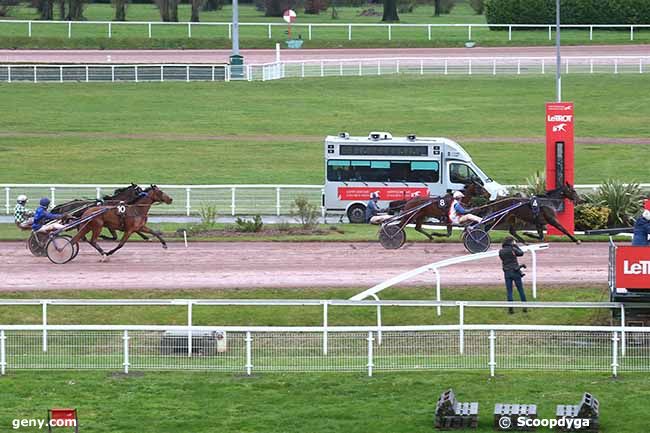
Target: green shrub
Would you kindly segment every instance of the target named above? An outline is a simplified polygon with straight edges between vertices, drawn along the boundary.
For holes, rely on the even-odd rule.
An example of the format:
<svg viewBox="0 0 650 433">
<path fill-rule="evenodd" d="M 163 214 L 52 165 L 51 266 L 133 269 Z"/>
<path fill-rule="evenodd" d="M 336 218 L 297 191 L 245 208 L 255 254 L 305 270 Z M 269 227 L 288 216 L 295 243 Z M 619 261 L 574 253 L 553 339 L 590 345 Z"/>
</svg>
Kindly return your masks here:
<svg viewBox="0 0 650 433">
<path fill-rule="evenodd" d="M 605 207 L 609 208 L 610 212 L 608 222 L 608 227 L 626 227 L 632 225 L 636 216 L 641 209 L 644 196 L 638 183 L 625 184 L 617 180 L 607 180 L 598 189 L 595 194 L 585 197 L 585 201 L 593 205 Z"/>
<path fill-rule="evenodd" d="M 523 193 L 527 196 L 531 197 L 534 196 L 538 196 L 546 194 L 546 180 L 545 175 L 537 171 L 535 174 L 527 178 L 526 179 L 526 185 L 524 188 Z"/>
<path fill-rule="evenodd" d="M 303 228 L 312 228 L 318 225 L 319 211 L 318 207 L 310 202 L 305 196 L 298 196 L 294 201 L 291 207 L 291 214 Z"/>
<path fill-rule="evenodd" d="M 253 220 L 244 219 L 239 217 L 235 220 L 236 226 L 235 230 L 239 232 L 254 233 L 260 232 L 263 228 L 263 224 L 262 219 L 260 215 L 256 215 Z"/>
<path fill-rule="evenodd" d="M 576 206 L 574 212 L 575 224 L 576 230 L 591 230 L 607 228 L 609 216 L 611 211 L 608 207 L 595 206 L 591 204 L 581 204 Z"/>
<path fill-rule="evenodd" d="M 199 210 L 199 215 L 201 219 L 201 226 L 206 227 L 214 227 L 216 223 L 217 215 L 218 217 L 217 210 L 217 206 L 213 204 L 205 203 L 201 203 Z"/>
<path fill-rule="evenodd" d="M 650 24 L 650 1 L 646 0 L 562 0 L 561 7 L 561 24 Z M 489 24 L 555 24 L 555 0 L 485 0 L 485 11 L 486 19 Z M 505 28 L 494 28 L 503 30 Z"/>
</svg>

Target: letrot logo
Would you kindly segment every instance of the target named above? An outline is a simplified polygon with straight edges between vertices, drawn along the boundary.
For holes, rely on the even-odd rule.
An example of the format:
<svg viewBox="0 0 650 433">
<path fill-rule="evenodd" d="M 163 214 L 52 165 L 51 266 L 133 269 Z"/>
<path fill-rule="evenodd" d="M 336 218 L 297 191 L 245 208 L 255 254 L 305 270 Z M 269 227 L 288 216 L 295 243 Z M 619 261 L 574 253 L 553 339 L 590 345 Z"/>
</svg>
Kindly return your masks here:
<svg viewBox="0 0 650 433">
<path fill-rule="evenodd" d="M 643 260 L 636 262 L 632 262 L 632 263 L 628 260 L 623 260 L 623 273 L 627 275 L 650 275 L 650 260 Z"/>
<path fill-rule="evenodd" d="M 564 115 L 557 114 L 553 115 L 548 115 L 546 119 L 550 122 L 572 122 L 573 116 L 574 115 Z"/>
<path fill-rule="evenodd" d="M 565 129 L 567 125 L 566 123 L 560 123 L 560 124 L 553 126 L 553 132 L 566 132 L 566 129 Z"/>
</svg>

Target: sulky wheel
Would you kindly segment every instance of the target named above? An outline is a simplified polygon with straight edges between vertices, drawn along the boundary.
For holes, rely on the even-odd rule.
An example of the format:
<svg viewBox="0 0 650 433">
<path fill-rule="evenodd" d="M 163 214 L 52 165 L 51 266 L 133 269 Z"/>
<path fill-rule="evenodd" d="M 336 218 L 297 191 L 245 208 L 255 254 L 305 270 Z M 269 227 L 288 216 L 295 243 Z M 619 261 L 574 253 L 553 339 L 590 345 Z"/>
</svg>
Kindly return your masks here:
<svg viewBox="0 0 650 433">
<path fill-rule="evenodd" d="M 32 254 L 37 257 L 43 257 L 47 255 L 45 247 L 45 243 L 47 242 L 47 235 L 43 234 L 38 234 L 33 231 L 27 241 L 27 247 Z"/>
<path fill-rule="evenodd" d="M 382 246 L 386 249 L 398 249 L 405 243 L 406 239 L 406 235 L 405 231 L 401 228 L 399 224 L 383 225 L 379 232 L 379 240 Z"/>
<path fill-rule="evenodd" d="M 49 241 L 46 248 L 48 257 L 51 262 L 57 264 L 64 264 L 73 259 L 75 255 L 75 249 L 73 244 L 65 237 L 57 236 Z"/>
<path fill-rule="evenodd" d="M 484 252 L 488 250 L 491 244 L 491 240 L 489 234 L 484 230 L 480 228 L 469 228 L 464 232 L 463 239 L 463 243 L 467 251 L 473 254 L 480 253 Z"/>
<path fill-rule="evenodd" d="M 72 257 L 71 260 L 75 258 L 78 255 L 79 251 L 79 243 L 73 243 L 74 252 Z M 60 237 L 62 237 L 70 241 L 71 243 L 72 237 L 73 236 L 65 235 L 60 235 Z"/>
</svg>

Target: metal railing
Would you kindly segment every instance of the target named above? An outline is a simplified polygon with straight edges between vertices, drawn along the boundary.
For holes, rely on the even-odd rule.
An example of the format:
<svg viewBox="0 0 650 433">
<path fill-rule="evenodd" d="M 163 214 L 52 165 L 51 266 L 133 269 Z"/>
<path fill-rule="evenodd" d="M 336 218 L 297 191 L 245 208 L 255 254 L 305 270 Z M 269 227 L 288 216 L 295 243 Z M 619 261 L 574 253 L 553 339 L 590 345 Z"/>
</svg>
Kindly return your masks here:
<svg viewBox="0 0 650 433">
<path fill-rule="evenodd" d="M 430 41 L 439 36 L 439 30 L 456 29 L 466 30 L 467 40 L 476 39 L 476 30 L 483 30 L 493 28 L 507 30 L 507 41 L 513 41 L 513 31 L 522 30 L 545 30 L 548 40 L 552 40 L 555 24 L 483 24 L 479 23 L 433 24 L 336 23 L 293 23 L 294 32 L 298 32 L 302 29 L 307 32 L 307 40 L 312 40 L 319 30 L 340 29 L 339 39 L 353 40 L 353 36 L 367 29 L 382 29 L 388 41 L 393 40 L 400 30 L 420 29 L 420 38 Z M 147 38 L 153 38 L 155 28 L 163 28 L 180 27 L 184 32 L 178 36 L 190 38 L 197 37 L 223 37 L 232 38 L 232 22 L 167 22 L 133 21 L 118 22 L 104 21 L 54 21 L 32 20 L 0 20 L 0 25 L 24 25 L 25 36 L 33 37 L 34 27 L 41 26 L 60 26 L 69 39 L 74 37 L 74 28 L 94 26 L 98 29 L 96 37 L 114 38 L 116 29 L 127 27 L 140 27 Z M 642 24 L 635 25 L 619 24 L 562 24 L 561 29 L 588 30 L 590 42 L 594 40 L 594 30 L 602 29 L 607 30 L 629 30 L 629 41 L 635 41 L 635 30 L 650 28 L 650 25 Z M 267 23 L 239 22 L 241 28 L 261 28 L 255 37 L 264 37 L 271 39 L 284 35 L 285 23 Z M 324 31 L 327 38 L 332 38 L 332 31 Z M 253 32 L 244 32 L 243 38 L 249 37 Z M 376 32 L 371 32 L 372 37 L 376 38 Z M 83 31 L 86 38 L 89 32 Z M 209 28 L 207 32 L 200 28 Z M 274 29 L 279 29 L 274 35 Z"/>
<path fill-rule="evenodd" d="M 488 258 L 497 257 L 499 253 L 498 249 L 476 254 L 468 254 L 447 259 L 422 266 L 396 276 L 374 286 L 354 296 L 349 299 L 359 301 L 371 297 L 379 299 L 377 294 L 382 291 L 423 273 L 428 272 L 434 272 L 436 279 L 436 301 L 441 301 L 441 279 L 440 270 L 446 267 L 464 263 Z M 520 247 L 524 251 L 529 251 L 532 256 L 532 295 L 535 300 L 537 297 L 537 259 L 536 252 L 542 250 L 548 249 L 550 244 L 535 244 Z M 441 316 L 441 306 L 437 306 L 437 314 Z"/>
<path fill-rule="evenodd" d="M 230 66 L 222 64 L 149 64 L 132 65 L 124 64 L 70 64 L 66 65 L 44 64 L 6 64 L 0 66 L 0 82 L 9 82 L 57 83 L 74 82 L 157 82 L 224 81 L 230 81 Z"/>
<path fill-rule="evenodd" d="M 423 75 L 534 75 L 555 74 L 555 58 L 548 57 L 439 57 L 437 58 L 398 58 L 334 59 L 294 61 L 286 61 L 255 65 L 248 65 L 247 79 L 264 81 L 287 78 L 304 78 L 342 76 L 376 76 L 400 74 Z M 601 73 L 614 74 L 632 73 L 637 74 L 647 73 L 650 62 L 650 56 L 612 56 L 570 57 L 562 57 L 562 72 L 566 74 L 572 73 L 587 74 Z"/>
<path fill-rule="evenodd" d="M 197 215 L 202 207 L 213 206 L 218 215 L 274 215 L 278 216 L 289 215 L 294 201 L 299 196 L 305 197 L 314 205 L 321 207 L 323 189 L 323 185 L 244 185 L 226 184 L 222 185 L 160 185 L 158 186 L 174 199 L 172 205 L 153 206 L 150 215 Z M 0 190 L 4 189 L 5 214 L 12 214 L 18 194 L 26 194 L 36 204 L 38 197 L 49 197 L 54 206 L 70 200 L 84 198 L 94 199 L 110 194 L 117 188 L 125 185 L 97 184 L 0 184 Z"/>
<path fill-rule="evenodd" d="M 300 196 L 306 197 L 310 202 L 320 207 L 322 203 L 323 185 L 257 184 L 217 184 L 213 185 L 158 185 L 175 200 L 171 205 L 163 205 L 152 207 L 151 215 L 196 215 L 202 206 L 209 205 L 216 206 L 216 210 L 219 215 L 274 215 L 278 216 L 289 215 L 294 199 Z M 4 213 L 12 216 L 17 196 L 25 193 L 35 204 L 36 198 L 49 197 L 53 204 L 59 204 L 70 200 L 84 198 L 95 199 L 111 193 L 116 189 L 125 186 L 123 184 L 0 184 L 0 195 L 4 189 L 4 198 L 0 198 L 0 203 L 4 202 Z M 595 184 L 579 184 L 574 186 L 579 191 L 594 191 L 601 185 Z M 508 188 L 522 188 L 526 185 L 504 185 Z M 650 183 L 639 184 L 644 189 L 650 189 Z"/>
<path fill-rule="evenodd" d="M 316 314 L 316 321 L 320 321 L 323 332 L 324 352 L 327 352 L 327 333 L 330 326 L 331 310 L 335 308 L 369 308 L 375 311 L 374 321 L 377 328 L 377 343 L 382 344 L 383 315 L 387 308 L 436 308 L 439 316 L 441 308 L 457 310 L 459 337 L 462 345 L 463 333 L 466 325 L 465 316 L 467 309 L 484 308 L 501 308 L 522 307 L 532 309 L 586 309 L 619 311 L 620 319 L 620 327 L 625 328 L 626 309 L 650 308 L 650 304 L 642 303 L 627 304 L 614 302 L 518 302 L 496 301 L 443 301 L 409 300 L 359 300 L 354 298 L 350 300 L 288 299 L 0 299 L 0 306 L 9 307 L 32 306 L 41 307 L 42 349 L 47 352 L 49 331 L 51 321 L 56 321 L 58 316 L 52 317 L 52 307 L 68 307 L 175 307 L 185 309 L 186 327 L 192 329 L 197 326 L 193 318 L 196 307 L 275 307 L 311 307 Z M 621 330 L 621 351 L 625 353 L 626 341 L 625 330 Z M 343 317 L 352 318 L 349 313 Z M 355 325 L 349 322 L 349 326 Z M 308 321 L 314 323 L 313 319 Z M 188 344 L 191 349 L 190 340 Z"/>
<path fill-rule="evenodd" d="M 218 327 L 70 325 L 48 326 L 47 340 L 40 339 L 46 327 L 23 325 L 0 325 L 0 374 L 19 369 L 45 370 L 54 369 L 121 369 L 126 373 L 133 370 L 202 370 L 252 373 L 261 372 L 366 371 L 369 377 L 376 371 L 397 371 L 431 369 L 487 369 L 493 377 L 496 370 L 532 369 L 536 371 L 553 370 L 577 370 L 610 372 L 615 376 L 622 371 L 650 371 L 650 331 L 646 328 L 581 326 L 465 325 L 370 327 Z M 627 334 L 627 348 L 620 343 L 623 332 Z"/>
</svg>

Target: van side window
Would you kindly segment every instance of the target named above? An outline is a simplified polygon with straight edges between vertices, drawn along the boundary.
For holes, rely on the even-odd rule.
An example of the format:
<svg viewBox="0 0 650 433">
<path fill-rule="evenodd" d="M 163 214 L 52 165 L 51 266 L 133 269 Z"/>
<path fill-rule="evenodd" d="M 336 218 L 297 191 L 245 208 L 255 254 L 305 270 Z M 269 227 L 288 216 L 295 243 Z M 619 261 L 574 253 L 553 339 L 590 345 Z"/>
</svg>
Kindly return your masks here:
<svg viewBox="0 0 650 433">
<path fill-rule="evenodd" d="M 468 165 L 460 163 L 451 163 L 450 166 L 449 179 L 451 183 L 459 183 L 466 184 L 472 182 L 472 178 L 480 181 L 480 179 L 477 175 Z"/>
</svg>

